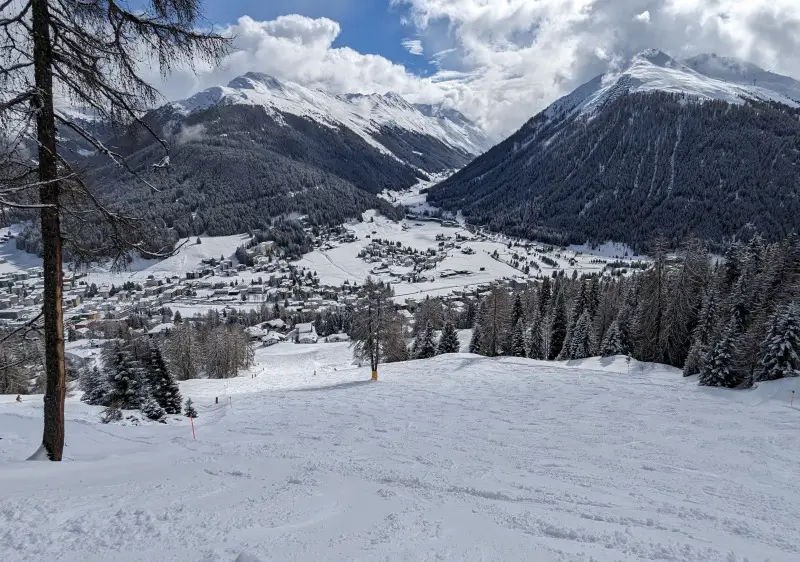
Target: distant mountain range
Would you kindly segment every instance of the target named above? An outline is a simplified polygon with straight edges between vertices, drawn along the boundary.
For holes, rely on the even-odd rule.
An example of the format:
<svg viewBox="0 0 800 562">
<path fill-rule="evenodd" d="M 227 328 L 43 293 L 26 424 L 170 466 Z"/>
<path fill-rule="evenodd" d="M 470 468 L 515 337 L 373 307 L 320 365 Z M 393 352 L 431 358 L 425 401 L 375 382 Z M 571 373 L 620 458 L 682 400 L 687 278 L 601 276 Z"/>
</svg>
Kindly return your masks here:
<svg viewBox="0 0 800 562">
<path fill-rule="evenodd" d="M 446 209 L 462 211 L 467 220 L 516 235 L 559 242 L 620 241 L 642 248 L 660 233 L 676 243 L 693 233 L 717 245 L 755 230 L 774 238 L 800 228 L 800 82 L 734 59 L 703 55 L 681 62 L 656 49 L 635 55 L 623 71 L 598 76 L 532 118 L 517 132 L 429 191 L 429 201 Z"/>
<path fill-rule="evenodd" d="M 104 198 L 129 212 L 155 220 L 181 237 L 197 234 L 221 235 L 268 227 L 276 218 L 305 216 L 311 224 L 330 225 L 359 217 L 364 210 L 377 208 L 390 217 L 404 214 L 376 195 L 385 190 L 402 190 L 435 173 L 461 168 L 490 146 L 484 131 L 457 111 L 434 105 L 412 105 L 397 94 L 373 95 L 350 94 L 338 95 L 282 81 L 262 73 L 248 73 L 231 81 L 228 85 L 209 88 L 185 100 L 171 103 L 150 112 L 144 120 L 170 143 L 170 167 L 151 169 L 164 153 L 152 136 L 140 130 L 118 136 L 108 141 L 127 157 L 161 192 L 149 193 L 136 178 L 98 157 L 94 179 Z M 73 152 L 86 156 L 88 152 L 77 147 Z"/>
</svg>

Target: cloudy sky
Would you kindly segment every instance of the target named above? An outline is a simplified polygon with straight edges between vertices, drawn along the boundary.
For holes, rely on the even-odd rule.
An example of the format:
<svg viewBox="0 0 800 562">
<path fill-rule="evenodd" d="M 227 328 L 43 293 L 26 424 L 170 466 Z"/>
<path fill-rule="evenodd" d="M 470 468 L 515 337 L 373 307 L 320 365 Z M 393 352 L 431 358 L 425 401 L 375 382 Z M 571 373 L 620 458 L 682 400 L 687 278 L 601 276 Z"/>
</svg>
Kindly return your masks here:
<svg viewBox="0 0 800 562">
<path fill-rule="evenodd" d="M 509 133 L 556 98 L 645 48 L 657 47 L 679 58 L 709 52 L 746 59 L 770 70 L 800 78 L 800 0 L 205 0 L 206 22 L 235 37 L 234 50 L 220 67 L 197 66 L 195 72 L 177 71 L 161 87 L 167 99 L 181 99 L 211 85 L 222 84 L 249 70 L 270 73 L 278 78 L 338 92 L 397 92 L 413 102 L 446 102 L 477 121 L 498 138 Z"/>
</svg>

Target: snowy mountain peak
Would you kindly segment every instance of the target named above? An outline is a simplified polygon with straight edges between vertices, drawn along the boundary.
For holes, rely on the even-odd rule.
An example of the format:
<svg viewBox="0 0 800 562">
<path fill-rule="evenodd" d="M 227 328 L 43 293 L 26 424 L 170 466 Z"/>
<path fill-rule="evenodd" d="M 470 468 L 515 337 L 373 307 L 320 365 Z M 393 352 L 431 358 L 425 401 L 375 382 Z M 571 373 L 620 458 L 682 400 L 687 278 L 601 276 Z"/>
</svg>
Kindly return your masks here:
<svg viewBox="0 0 800 562">
<path fill-rule="evenodd" d="M 490 143 L 485 133 L 476 125 L 459 114 L 460 119 L 449 119 L 447 115 L 428 115 L 396 93 L 376 94 L 336 94 L 290 82 L 283 82 L 265 73 L 249 72 L 230 81 L 226 87 L 216 86 L 198 93 L 186 100 L 173 103 L 171 107 L 179 113 L 187 114 L 217 105 L 233 105 L 238 104 L 260 106 L 279 118 L 281 113 L 303 117 L 332 128 L 346 127 L 364 139 L 368 144 L 387 154 L 393 154 L 391 150 L 382 144 L 380 138 L 385 128 L 404 130 L 415 134 L 434 138 L 450 148 L 467 155 L 478 155 L 487 149 Z"/>
<path fill-rule="evenodd" d="M 714 54 L 701 54 L 683 61 L 687 66 L 699 73 L 709 77 L 733 83 L 772 91 L 782 95 L 794 101 L 800 102 L 800 82 L 790 77 L 781 75 L 765 70 L 754 64 L 731 57 L 721 57 Z"/>
<path fill-rule="evenodd" d="M 263 73 L 253 72 L 249 72 L 234 79 L 228 84 L 228 88 L 251 89 L 264 89 L 269 90 L 282 91 L 283 87 L 282 83 L 270 75 Z"/>
<path fill-rule="evenodd" d="M 637 61 L 645 61 L 650 64 L 665 68 L 674 68 L 680 66 L 680 63 L 662 51 L 657 49 L 647 49 L 635 55 L 632 59 L 633 63 Z"/>
<path fill-rule="evenodd" d="M 548 117 L 576 112 L 583 115 L 592 115 L 610 101 L 624 94 L 657 91 L 684 95 L 696 101 L 721 100 L 738 105 L 748 100 L 776 101 L 794 107 L 800 105 L 800 83 L 791 78 L 770 73 L 754 65 L 733 59 L 719 58 L 712 55 L 701 55 L 682 62 L 657 49 L 649 49 L 636 54 L 621 71 L 611 72 L 598 76 L 557 101 L 545 111 Z"/>
</svg>

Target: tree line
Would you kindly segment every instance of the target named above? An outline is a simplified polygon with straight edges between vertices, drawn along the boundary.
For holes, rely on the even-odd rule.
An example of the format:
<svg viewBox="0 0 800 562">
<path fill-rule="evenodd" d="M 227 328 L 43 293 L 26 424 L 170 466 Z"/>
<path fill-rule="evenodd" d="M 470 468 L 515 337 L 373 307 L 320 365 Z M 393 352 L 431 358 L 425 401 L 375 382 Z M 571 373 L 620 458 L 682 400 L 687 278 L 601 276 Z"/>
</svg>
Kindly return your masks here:
<svg viewBox="0 0 800 562">
<path fill-rule="evenodd" d="M 103 421 L 108 422 L 121 420 L 123 410 L 140 410 L 148 418 L 155 421 L 165 421 L 167 415 L 181 413 L 181 398 L 177 381 L 201 377 L 216 378 L 232 378 L 253 365 L 253 350 L 243 325 L 232 319 L 226 319 L 216 311 L 184 321 L 177 312 L 174 316 L 165 309 L 162 319 L 171 319 L 175 322 L 172 327 L 150 337 L 145 336 L 142 329 L 126 327 L 104 346 L 100 363 L 92 368 L 85 368 L 80 372 L 79 387 L 83 392 L 82 400 L 88 404 L 104 406 Z M 148 324 L 142 321 L 142 328 Z M 129 324 L 137 325 L 135 320 Z"/>
<path fill-rule="evenodd" d="M 452 336 L 456 328 L 473 327 L 468 351 L 491 357 L 504 355 L 546 360 L 569 360 L 597 356 L 626 355 L 641 361 L 662 363 L 683 369 L 685 376 L 697 375 L 700 385 L 738 387 L 800 374 L 800 239 L 793 235 L 769 245 L 759 236 L 731 245 L 722 258 L 712 258 L 706 246 L 696 238 L 688 239 L 677 254 L 667 255 L 667 243 L 663 238 L 653 243 L 654 255 L 651 267 L 628 277 L 590 275 L 549 278 L 515 291 L 498 282 L 477 299 L 467 299 L 459 306 L 441 299 L 426 299 L 417 305 L 410 327 L 391 303 L 391 287 L 369 279 L 362 289 L 354 313 L 353 340 L 356 359 L 370 359 L 375 371 L 378 363 L 427 357 L 457 349 Z M 434 330 L 443 330 L 438 344 L 435 340 Z"/>
</svg>

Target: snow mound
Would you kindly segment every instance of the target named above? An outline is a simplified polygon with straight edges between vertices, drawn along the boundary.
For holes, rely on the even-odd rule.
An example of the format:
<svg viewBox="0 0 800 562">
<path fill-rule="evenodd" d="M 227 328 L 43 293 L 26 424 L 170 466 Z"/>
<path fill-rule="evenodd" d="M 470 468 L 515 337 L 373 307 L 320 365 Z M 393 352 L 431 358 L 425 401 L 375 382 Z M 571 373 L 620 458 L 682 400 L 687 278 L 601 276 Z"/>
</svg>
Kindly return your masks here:
<svg viewBox="0 0 800 562">
<path fill-rule="evenodd" d="M 43 443 L 27 460 L 32 461 L 50 461 L 49 456 L 45 447 Z"/>
</svg>

